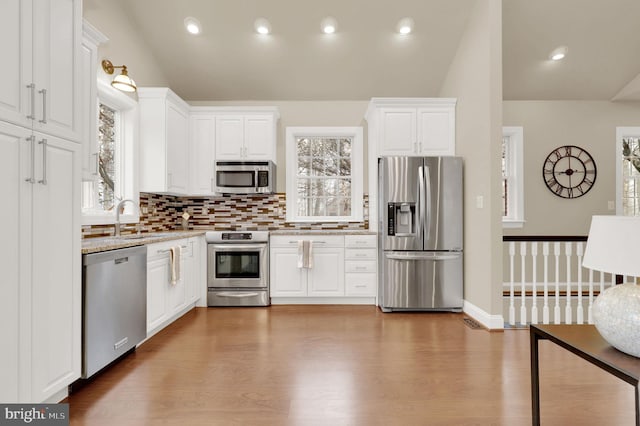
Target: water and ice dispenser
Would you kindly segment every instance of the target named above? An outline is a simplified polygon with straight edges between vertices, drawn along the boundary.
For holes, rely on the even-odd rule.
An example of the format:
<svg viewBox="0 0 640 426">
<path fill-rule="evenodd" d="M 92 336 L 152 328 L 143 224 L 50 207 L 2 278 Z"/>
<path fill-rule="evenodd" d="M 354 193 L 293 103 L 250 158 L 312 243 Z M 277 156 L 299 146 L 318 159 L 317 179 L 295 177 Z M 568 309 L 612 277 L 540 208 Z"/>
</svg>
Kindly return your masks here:
<svg viewBox="0 0 640 426">
<path fill-rule="evenodd" d="M 415 203 L 405 202 L 392 203 L 388 203 L 387 235 L 392 236 L 410 235 L 415 234 L 416 218 L 416 207 Z"/>
</svg>

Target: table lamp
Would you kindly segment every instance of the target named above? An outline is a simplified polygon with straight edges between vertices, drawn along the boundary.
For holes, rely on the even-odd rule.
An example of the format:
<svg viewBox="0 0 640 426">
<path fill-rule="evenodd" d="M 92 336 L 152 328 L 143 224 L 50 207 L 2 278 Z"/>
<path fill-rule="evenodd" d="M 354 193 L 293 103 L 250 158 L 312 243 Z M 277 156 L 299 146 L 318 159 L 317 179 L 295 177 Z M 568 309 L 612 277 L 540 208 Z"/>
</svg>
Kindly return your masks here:
<svg viewBox="0 0 640 426">
<path fill-rule="evenodd" d="M 640 217 L 620 216 L 608 215 L 610 216 L 593 216 L 582 265 L 587 268 L 604 272 L 626 276 L 640 277 Z M 635 283 L 627 283 L 613 286 L 600 293 L 595 300 L 592 310 L 594 324 L 599 332 L 606 341 L 620 351 L 640 358 L 640 284 Z"/>
</svg>

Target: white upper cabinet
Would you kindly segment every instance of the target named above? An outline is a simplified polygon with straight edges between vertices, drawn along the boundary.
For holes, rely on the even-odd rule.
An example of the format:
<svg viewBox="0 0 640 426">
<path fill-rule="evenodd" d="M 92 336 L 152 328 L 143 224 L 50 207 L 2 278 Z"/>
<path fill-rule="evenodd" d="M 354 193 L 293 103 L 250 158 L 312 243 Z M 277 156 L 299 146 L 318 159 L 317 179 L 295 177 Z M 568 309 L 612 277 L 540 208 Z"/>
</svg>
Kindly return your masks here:
<svg viewBox="0 0 640 426">
<path fill-rule="evenodd" d="M 167 88 L 138 88 L 140 119 L 140 190 L 146 192 L 185 194 L 189 192 L 189 177 L 188 173 L 189 159 L 189 106 L 173 92 Z"/>
<path fill-rule="evenodd" d="M 214 152 L 216 120 L 214 115 L 210 113 L 192 113 L 189 118 L 190 122 L 189 126 L 190 146 L 190 195 L 200 195 L 202 196 L 214 194 Z"/>
<path fill-rule="evenodd" d="M 373 98 L 370 103 L 366 118 L 369 124 L 370 148 L 372 144 L 377 150 L 377 156 L 403 155 L 414 156 L 434 156 L 455 155 L 455 108 L 456 100 L 448 98 Z"/>
<path fill-rule="evenodd" d="M 269 108 L 261 112 L 251 112 L 238 110 L 216 113 L 215 148 L 216 160 L 254 160 L 265 161 L 270 160 L 276 162 L 276 123 L 279 115 L 274 108 Z"/>
<path fill-rule="evenodd" d="M 81 105 L 82 99 L 80 50 L 82 33 L 81 0 L 3 0 L 0 4 L 0 55 L 3 59 L 3 65 L 0 69 L 0 114 L 4 120 L 52 135 L 79 142 L 82 135 Z"/>
</svg>

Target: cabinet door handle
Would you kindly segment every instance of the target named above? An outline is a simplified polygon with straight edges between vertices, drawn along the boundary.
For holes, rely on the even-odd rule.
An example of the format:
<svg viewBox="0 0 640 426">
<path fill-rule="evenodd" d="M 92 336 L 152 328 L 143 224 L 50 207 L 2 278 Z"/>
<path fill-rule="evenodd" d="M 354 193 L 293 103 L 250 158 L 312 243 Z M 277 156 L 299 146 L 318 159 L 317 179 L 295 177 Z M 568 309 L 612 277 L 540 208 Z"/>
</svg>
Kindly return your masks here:
<svg viewBox="0 0 640 426">
<path fill-rule="evenodd" d="M 47 123 L 47 110 L 46 106 L 47 102 L 47 92 L 46 88 L 41 90 L 37 93 L 41 93 L 43 98 L 42 115 L 42 120 L 39 120 L 40 123 L 45 124 Z"/>
<path fill-rule="evenodd" d="M 32 135 L 26 139 L 30 143 L 31 159 L 31 175 L 30 177 L 25 179 L 26 182 L 33 184 L 35 184 L 35 137 L 36 136 Z"/>
<path fill-rule="evenodd" d="M 42 174 L 43 178 L 37 182 L 43 185 L 47 185 L 47 148 L 48 144 L 47 139 L 43 139 L 39 142 L 43 147 L 43 153 Z"/>
<path fill-rule="evenodd" d="M 31 113 L 26 117 L 31 120 L 35 120 L 35 87 L 36 87 L 34 83 L 32 83 L 26 86 L 30 90 L 31 108 L 30 107 Z"/>
</svg>

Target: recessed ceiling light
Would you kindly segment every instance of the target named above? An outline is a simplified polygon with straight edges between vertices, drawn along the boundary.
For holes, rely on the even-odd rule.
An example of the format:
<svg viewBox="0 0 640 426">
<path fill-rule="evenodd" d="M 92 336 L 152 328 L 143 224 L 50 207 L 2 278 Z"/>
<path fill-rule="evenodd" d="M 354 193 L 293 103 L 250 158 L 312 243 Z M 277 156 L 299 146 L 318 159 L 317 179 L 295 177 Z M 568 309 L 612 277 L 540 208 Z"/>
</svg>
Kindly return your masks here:
<svg viewBox="0 0 640 426">
<path fill-rule="evenodd" d="M 200 22 L 196 19 L 192 17 L 189 17 L 185 18 L 184 23 L 186 29 L 190 34 L 194 34 L 195 35 L 200 33 L 201 31 L 201 27 Z"/>
<path fill-rule="evenodd" d="M 568 52 L 568 47 L 566 46 L 559 46 L 550 53 L 549 58 L 551 60 L 556 61 L 560 60 L 564 58 Z"/>
<path fill-rule="evenodd" d="M 336 19 L 330 16 L 325 18 L 324 18 L 321 23 L 321 29 L 323 33 L 328 34 L 332 34 L 336 32 L 337 28 L 337 23 Z"/>
<path fill-rule="evenodd" d="M 414 21 L 410 18 L 407 17 L 400 20 L 396 28 L 398 33 L 403 34 L 401 35 L 406 35 L 412 32 L 414 27 Z"/>
<path fill-rule="evenodd" d="M 257 18 L 254 24 L 255 31 L 260 34 L 265 35 L 269 34 L 271 32 L 271 28 L 270 24 L 267 19 L 263 18 Z"/>
</svg>

